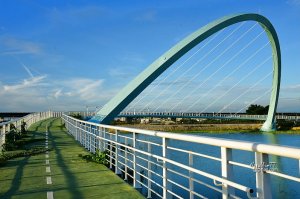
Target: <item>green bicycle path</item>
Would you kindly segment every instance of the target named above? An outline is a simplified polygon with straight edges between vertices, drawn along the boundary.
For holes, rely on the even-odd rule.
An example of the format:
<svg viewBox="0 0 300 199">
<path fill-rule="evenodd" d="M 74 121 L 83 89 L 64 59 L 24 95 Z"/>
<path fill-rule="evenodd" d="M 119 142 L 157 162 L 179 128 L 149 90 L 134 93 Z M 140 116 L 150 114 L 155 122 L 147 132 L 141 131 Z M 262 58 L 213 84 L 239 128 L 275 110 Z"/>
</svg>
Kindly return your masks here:
<svg viewBox="0 0 300 199">
<path fill-rule="evenodd" d="M 47 198 L 47 192 L 53 192 L 54 199 L 83 198 L 107 198 L 111 199 L 116 198 L 128 198 L 132 199 L 137 198 L 144 198 L 140 193 L 117 176 L 111 171 L 103 165 L 91 162 L 87 162 L 78 156 L 78 154 L 88 154 L 88 152 L 75 141 L 71 136 L 66 133 L 66 130 L 62 123 L 61 119 L 53 118 L 35 123 L 29 129 L 31 134 L 37 138 L 45 138 L 47 124 L 49 128 L 48 139 L 48 146 L 53 149 L 49 153 L 48 159 L 45 154 L 14 159 L 9 161 L 4 167 L 0 167 L 0 198 L 5 198 L 40 199 Z M 34 144 L 41 146 L 45 146 L 45 140 Z M 51 177 L 52 184 L 47 184 L 47 177 Z M 49 161 L 49 165 L 45 162 L 47 158 Z M 50 171 L 45 169 L 49 166 Z"/>
</svg>

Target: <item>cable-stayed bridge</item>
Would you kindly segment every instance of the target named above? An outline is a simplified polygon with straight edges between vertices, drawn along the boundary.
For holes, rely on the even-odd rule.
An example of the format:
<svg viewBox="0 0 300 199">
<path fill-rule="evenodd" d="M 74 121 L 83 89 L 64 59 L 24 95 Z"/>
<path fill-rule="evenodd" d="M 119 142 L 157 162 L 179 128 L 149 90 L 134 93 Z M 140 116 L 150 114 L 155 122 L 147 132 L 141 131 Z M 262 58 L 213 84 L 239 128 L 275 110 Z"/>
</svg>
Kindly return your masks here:
<svg viewBox="0 0 300 199">
<path fill-rule="evenodd" d="M 281 56 L 278 38 L 275 30 L 269 20 L 258 14 L 240 14 L 225 17 L 210 23 L 189 35 L 175 45 L 151 64 L 125 87 L 112 99 L 98 111 L 91 121 L 104 124 L 108 124 L 122 112 L 151 112 L 155 115 L 161 112 L 169 113 L 184 112 L 183 116 L 188 116 L 190 112 L 199 113 L 199 117 L 204 117 L 205 113 L 210 112 L 215 114 L 205 116 L 210 118 L 215 117 L 221 119 L 230 117 L 228 115 L 219 117 L 224 112 L 233 112 L 232 118 L 245 111 L 248 106 L 255 103 L 267 104 L 269 108 L 265 123 L 262 127 L 263 132 L 276 129 L 275 118 L 279 92 L 281 73 Z M 254 119 L 262 120 L 262 117 L 255 117 Z M 250 117 L 235 117 L 242 119 Z"/>
<path fill-rule="evenodd" d="M 5 136 L 11 132 L 10 128 L 14 126 L 18 129 L 22 128 L 22 124 L 38 124 L 36 128 L 44 125 L 46 139 L 45 146 L 48 150 L 48 134 L 54 151 L 46 154 L 46 172 L 50 174 L 49 158 L 62 160 L 64 151 L 57 147 L 56 139 L 62 138 L 61 133 L 66 132 L 91 153 L 96 154 L 103 152 L 109 168 L 131 184 L 148 198 L 271 198 L 297 198 L 300 194 L 299 189 L 300 147 L 277 145 L 275 134 L 269 133 L 258 135 L 267 138 L 273 144 L 252 142 L 254 137 L 249 141 L 245 141 L 196 135 L 162 132 L 108 125 L 115 117 L 164 117 L 265 120 L 262 130 L 267 131 L 274 130 L 276 119 L 285 119 L 298 120 L 300 116 L 276 115 L 281 75 L 281 59 L 279 42 L 274 28 L 267 18 L 257 14 L 238 14 L 224 17 L 205 26 L 188 36 L 170 49 L 150 65 L 103 107 L 96 114 L 91 121 L 78 120 L 62 112 L 33 113 L 15 121 L 1 123 L 0 146 L 5 143 Z M 262 103 L 269 106 L 267 115 L 250 115 L 242 114 L 248 106 L 255 103 Z M 47 175 L 47 184 L 55 183 L 58 175 Z M 59 194 L 55 190 L 46 195 L 52 198 Z M 55 127 L 53 117 L 60 117 L 64 124 L 63 126 L 58 119 Z M 63 146 L 71 146 L 69 141 L 59 143 Z M 67 161 L 75 165 L 69 158 L 73 158 L 68 154 Z M 77 189 L 74 197 L 81 197 Z M 70 178 L 72 188 L 75 177 Z M 262 36 L 266 41 L 257 42 Z M 71 177 L 71 172 L 67 170 L 66 175 Z M 50 188 L 42 188 L 43 192 Z M 270 84 L 264 84 L 268 79 Z M 66 171 L 65 164 L 61 164 Z"/>
</svg>

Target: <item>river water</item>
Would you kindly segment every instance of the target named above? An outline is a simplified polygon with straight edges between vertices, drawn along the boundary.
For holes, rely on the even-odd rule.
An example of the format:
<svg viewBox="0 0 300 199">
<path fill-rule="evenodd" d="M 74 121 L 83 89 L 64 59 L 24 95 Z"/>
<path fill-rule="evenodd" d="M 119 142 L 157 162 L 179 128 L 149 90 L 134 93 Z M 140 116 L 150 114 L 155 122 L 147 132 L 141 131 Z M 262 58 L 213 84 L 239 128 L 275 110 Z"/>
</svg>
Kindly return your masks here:
<svg viewBox="0 0 300 199">
<path fill-rule="evenodd" d="M 255 133 L 254 133 L 193 133 L 193 135 L 200 136 L 205 136 L 246 141 L 270 144 L 291 146 L 300 148 L 300 135 L 288 134 Z M 300 198 L 300 183 L 274 176 L 270 176 L 272 198 Z M 184 149 L 216 157 L 220 157 L 220 148 L 212 146 L 175 140 L 170 140 L 167 146 Z M 269 161 L 275 164 L 273 169 L 296 177 L 300 177 L 299 160 L 274 156 L 269 156 Z M 251 169 L 247 169 L 233 165 L 234 181 L 251 188 L 256 192 L 255 185 L 255 172 Z M 221 166 L 219 161 L 212 160 L 205 158 L 194 156 L 193 165 L 196 168 L 214 175 L 221 176 Z M 233 150 L 233 161 L 235 161 L 249 165 L 254 162 L 254 153 L 238 150 Z M 221 198 L 221 194 L 206 187 L 198 183 L 194 183 L 194 190 L 208 198 Z M 167 149 L 168 157 L 178 162 L 188 165 L 188 154 Z M 188 179 L 168 171 L 167 175 L 169 179 L 183 186 L 188 187 L 189 182 Z M 168 183 L 168 189 L 184 198 L 189 198 L 189 192 L 171 183 Z M 216 187 L 211 180 L 197 174 L 193 174 L 193 177 L 212 186 Z M 188 176 L 189 172 L 181 168 L 168 164 L 169 168 L 182 174 Z M 140 136 L 139 139 L 153 141 L 157 143 L 161 143 L 161 140 L 155 137 L 145 136 Z M 162 169 L 158 166 L 153 166 L 152 170 L 158 174 L 162 174 Z M 159 184 L 162 184 L 162 179 L 152 174 L 152 179 Z M 247 197 L 245 193 L 238 190 L 234 192 L 239 196 L 243 198 Z M 161 149 L 153 147 L 151 152 L 161 155 Z M 152 188 L 161 194 L 163 190 L 152 183 Z M 146 151 L 146 145 L 140 144 L 138 147 Z M 148 167 L 143 161 L 139 161 L 139 164 Z M 142 178 L 143 183 L 147 184 L 147 180 Z M 143 188 L 142 192 L 146 195 L 146 189 Z M 147 156 L 140 155 L 142 157 L 147 158 Z M 152 159 L 153 162 L 158 160 Z M 153 193 L 154 198 L 156 198 Z"/>
</svg>

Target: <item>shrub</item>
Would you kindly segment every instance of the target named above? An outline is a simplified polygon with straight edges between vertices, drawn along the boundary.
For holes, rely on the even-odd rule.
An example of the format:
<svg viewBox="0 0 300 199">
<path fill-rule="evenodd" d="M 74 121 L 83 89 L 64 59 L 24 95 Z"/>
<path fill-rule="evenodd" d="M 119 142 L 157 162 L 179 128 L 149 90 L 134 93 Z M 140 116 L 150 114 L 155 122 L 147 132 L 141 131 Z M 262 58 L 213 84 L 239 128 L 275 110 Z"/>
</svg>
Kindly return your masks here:
<svg viewBox="0 0 300 199">
<path fill-rule="evenodd" d="M 21 128 L 20 134 L 22 135 L 27 134 L 26 127 L 27 123 L 26 125 L 26 121 L 25 123 L 22 119 Z"/>
<path fill-rule="evenodd" d="M 0 167 L 5 165 L 7 161 L 3 156 L 0 156 Z"/>
<path fill-rule="evenodd" d="M 36 147 L 23 151 L 14 151 L 3 153 L 0 157 L 0 166 L 4 166 L 8 160 L 20 157 L 26 157 L 36 155 L 43 153 L 47 152 L 45 151 L 49 151 L 52 149 L 46 149 L 43 147 Z"/>
<path fill-rule="evenodd" d="M 78 157 L 82 157 L 81 158 L 86 160 L 88 162 L 90 161 L 95 162 L 101 164 L 107 165 L 108 164 L 107 159 L 107 157 L 108 151 L 101 152 L 98 148 L 95 153 L 96 154 L 91 154 L 85 155 L 79 154 Z"/>
</svg>

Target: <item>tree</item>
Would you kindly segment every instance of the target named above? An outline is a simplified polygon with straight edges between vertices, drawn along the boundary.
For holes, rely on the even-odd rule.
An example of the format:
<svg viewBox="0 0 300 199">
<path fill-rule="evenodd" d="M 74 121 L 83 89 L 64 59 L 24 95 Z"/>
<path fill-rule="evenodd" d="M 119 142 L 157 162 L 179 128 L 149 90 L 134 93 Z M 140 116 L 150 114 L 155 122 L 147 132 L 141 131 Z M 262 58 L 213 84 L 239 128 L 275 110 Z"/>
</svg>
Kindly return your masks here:
<svg viewBox="0 0 300 199">
<path fill-rule="evenodd" d="M 264 107 L 264 106 L 259 105 L 255 104 L 251 104 L 246 111 L 247 114 L 252 115 L 264 115 L 268 113 L 269 105 Z"/>
<path fill-rule="evenodd" d="M 77 119 L 82 120 L 83 120 L 83 118 L 80 113 L 71 113 L 70 116 Z"/>
</svg>

